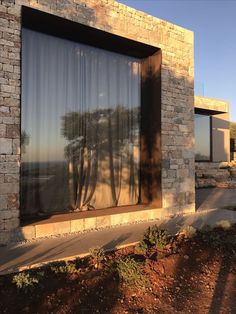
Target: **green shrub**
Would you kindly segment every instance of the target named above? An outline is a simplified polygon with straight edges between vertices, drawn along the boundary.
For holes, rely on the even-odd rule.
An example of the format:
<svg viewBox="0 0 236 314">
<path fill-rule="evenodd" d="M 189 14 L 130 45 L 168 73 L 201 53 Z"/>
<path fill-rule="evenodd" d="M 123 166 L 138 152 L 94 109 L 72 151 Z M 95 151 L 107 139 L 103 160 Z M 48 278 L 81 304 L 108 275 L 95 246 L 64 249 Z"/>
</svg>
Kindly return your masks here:
<svg viewBox="0 0 236 314">
<path fill-rule="evenodd" d="M 159 228 L 159 227 L 155 225 L 151 227 L 150 227 L 145 231 L 143 241 L 149 245 L 150 246 L 155 246 L 159 249 L 163 249 L 167 244 L 167 234 L 165 230 Z"/>
<path fill-rule="evenodd" d="M 135 247 L 135 252 L 139 254 L 143 254 L 146 255 L 148 248 L 148 247 L 147 243 L 143 240 L 139 242 Z"/>
<path fill-rule="evenodd" d="M 221 247 L 224 242 L 225 241 L 221 238 L 220 234 L 217 233 L 217 230 L 211 229 L 210 226 L 206 226 L 205 228 L 198 231 L 198 235 L 203 242 L 210 247 L 215 248 Z"/>
<path fill-rule="evenodd" d="M 99 268 L 101 264 L 101 263 L 105 258 L 105 252 L 103 248 L 101 247 L 93 247 L 95 248 L 91 248 L 89 251 L 92 257 L 95 268 Z"/>
<path fill-rule="evenodd" d="M 12 281 L 15 284 L 18 289 L 21 289 L 26 291 L 32 288 L 36 285 L 38 284 L 39 280 L 38 278 L 31 276 L 30 275 L 30 274 L 25 272 L 21 272 L 21 273 L 14 275 Z"/>
<path fill-rule="evenodd" d="M 62 265 L 55 265 L 51 266 L 51 271 L 55 273 L 56 274 L 61 274 L 59 273 L 70 274 L 75 273 L 77 270 L 75 264 L 71 262 L 67 262 L 67 261 Z"/>
<path fill-rule="evenodd" d="M 148 285 L 148 280 L 144 274 L 143 274 L 140 263 L 136 262 L 133 258 L 129 257 L 124 257 L 126 258 L 121 258 L 117 261 L 116 265 L 116 269 L 118 273 L 119 277 L 120 280 L 126 284 L 130 286 L 135 286 L 142 287 Z"/>
<path fill-rule="evenodd" d="M 215 234 L 211 233 L 206 233 L 203 238 L 207 245 L 208 245 L 213 248 L 217 248 L 221 246 L 223 244 L 223 240 L 221 239 L 220 235 Z"/>
</svg>

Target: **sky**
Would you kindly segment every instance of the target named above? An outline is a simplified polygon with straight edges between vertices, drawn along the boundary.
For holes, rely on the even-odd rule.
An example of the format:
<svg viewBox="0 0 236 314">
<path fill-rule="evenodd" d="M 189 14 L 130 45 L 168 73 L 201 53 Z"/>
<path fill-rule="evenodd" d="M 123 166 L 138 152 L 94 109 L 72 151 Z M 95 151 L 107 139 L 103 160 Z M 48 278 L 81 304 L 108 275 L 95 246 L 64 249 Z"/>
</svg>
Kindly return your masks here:
<svg viewBox="0 0 236 314">
<path fill-rule="evenodd" d="M 226 100 L 230 102 L 230 113 L 231 121 L 236 121 L 236 27 L 236 0 L 118 0 L 119 2 L 130 6 L 134 8 L 175 24 L 194 31 L 195 43 L 195 94 L 215 98 Z"/>
</svg>

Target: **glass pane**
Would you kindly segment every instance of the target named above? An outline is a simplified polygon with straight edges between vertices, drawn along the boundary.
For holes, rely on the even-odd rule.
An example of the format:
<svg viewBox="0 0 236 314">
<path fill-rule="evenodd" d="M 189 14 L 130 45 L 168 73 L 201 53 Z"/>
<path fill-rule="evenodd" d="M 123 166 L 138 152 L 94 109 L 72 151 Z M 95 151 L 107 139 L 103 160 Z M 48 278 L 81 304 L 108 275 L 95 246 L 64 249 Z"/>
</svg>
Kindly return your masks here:
<svg viewBox="0 0 236 314">
<path fill-rule="evenodd" d="M 205 161 L 203 160 L 209 161 L 210 159 L 210 117 L 205 115 L 197 114 L 195 114 L 195 159 L 201 161 Z"/>
<path fill-rule="evenodd" d="M 21 211 L 22 215 L 46 214 L 74 210 L 98 209 L 114 206 L 137 204 L 139 189 L 139 144 L 140 88 L 140 60 L 77 43 L 26 29 L 23 29 L 23 56 L 22 67 L 23 71 L 22 100 L 22 156 L 21 179 Z"/>
</svg>

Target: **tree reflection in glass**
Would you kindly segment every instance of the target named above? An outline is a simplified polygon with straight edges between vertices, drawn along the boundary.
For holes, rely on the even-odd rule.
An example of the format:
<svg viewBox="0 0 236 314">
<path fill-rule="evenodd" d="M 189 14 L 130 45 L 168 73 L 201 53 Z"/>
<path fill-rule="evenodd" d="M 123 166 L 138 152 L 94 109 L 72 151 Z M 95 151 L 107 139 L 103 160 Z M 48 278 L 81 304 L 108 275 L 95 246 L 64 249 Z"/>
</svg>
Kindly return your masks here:
<svg viewBox="0 0 236 314">
<path fill-rule="evenodd" d="M 137 202 L 138 194 L 139 148 L 139 109 L 130 110 L 118 105 L 114 110 L 110 109 L 99 109 L 92 112 L 79 113 L 75 112 L 69 113 L 62 117 L 62 133 L 68 141 L 68 145 L 65 148 L 65 155 L 68 161 L 69 167 L 69 173 L 70 199 L 74 209 L 103 208 L 108 201 L 107 206 L 119 206 L 120 197 L 126 198 L 126 204 Z M 126 196 L 121 194 L 122 190 L 125 190 Z M 105 192 L 110 198 L 107 201 Z M 101 190 L 103 192 L 100 197 Z"/>
<path fill-rule="evenodd" d="M 21 180 L 21 215 L 29 216 L 37 214 L 48 214 L 72 210 L 79 210 L 96 209 L 117 206 L 137 204 L 139 191 L 139 133 L 140 125 L 139 121 L 140 113 L 140 60 L 95 48 L 23 28 L 22 38 L 22 130 L 30 135 L 30 141 L 22 153 Z"/>
</svg>

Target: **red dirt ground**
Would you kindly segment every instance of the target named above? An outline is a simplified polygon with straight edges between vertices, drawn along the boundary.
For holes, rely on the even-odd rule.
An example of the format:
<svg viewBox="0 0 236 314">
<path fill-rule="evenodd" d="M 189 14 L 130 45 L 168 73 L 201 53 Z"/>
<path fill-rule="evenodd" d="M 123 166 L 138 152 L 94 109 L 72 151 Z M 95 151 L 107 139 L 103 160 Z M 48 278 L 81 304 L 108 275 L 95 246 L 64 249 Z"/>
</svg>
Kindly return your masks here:
<svg viewBox="0 0 236 314">
<path fill-rule="evenodd" d="M 26 292 L 17 289 L 12 282 L 12 275 L 0 277 L 0 313 L 44 313 L 56 313 L 60 314 L 71 313 L 88 314 L 99 313 L 103 314 L 132 313 L 197 313 L 201 314 L 208 313 L 216 314 L 221 313 L 236 313 L 236 226 L 228 231 L 216 230 L 207 233 L 204 237 L 199 235 L 190 240 L 180 237 L 166 248 L 166 256 L 160 259 L 135 255 L 133 247 L 122 249 L 108 255 L 100 270 L 94 269 L 91 258 L 77 261 L 78 272 L 71 274 L 53 274 L 49 266 L 44 268 L 45 273 L 41 281 L 33 290 Z M 145 288 L 129 287 L 120 281 L 110 264 L 122 256 L 130 255 L 141 262 L 144 273 L 151 283 Z M 41 270 L 33 270 L 29 273 L 33 275 Z"/>
</svg>

